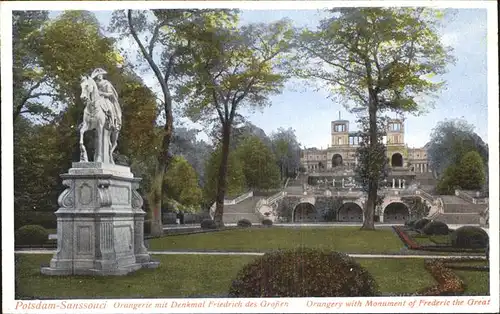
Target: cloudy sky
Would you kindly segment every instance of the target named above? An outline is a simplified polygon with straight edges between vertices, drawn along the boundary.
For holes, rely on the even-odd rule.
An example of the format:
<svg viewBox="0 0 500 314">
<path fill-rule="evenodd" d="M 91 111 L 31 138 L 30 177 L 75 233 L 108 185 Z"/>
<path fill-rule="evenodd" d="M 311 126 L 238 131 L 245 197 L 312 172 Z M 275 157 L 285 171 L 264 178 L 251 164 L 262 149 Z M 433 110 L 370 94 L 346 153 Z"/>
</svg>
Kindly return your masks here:
<svg viewBox="0 0 500 314">
<path fill-rule="evenodd" d="M 424 115 L 419 117 L 407 116 L 405 141 L 409 146 L 418 147 L 425 145 L 432 130 L 438 122 L 446 119 L 463 118 L 475 127 L 478 134 L 487 142 L 488 119 L 487 90 L 487 47 L 486 43 L 487 21 L 486 9 L 454 9 L 451 15 L 446 15 L 441 33 L 443 42 L 454 49 L 453 53 L 457 64 L 449 66 L 449 72 L 443 77 L 447 84 L 446 88 L 441 92 L 434 108 Z M 338 118 L 340 111 L 342 118 L 352 121 L 351 128 L 355 128 L 353 116 L 347 112 L 341 103 L 337 103 L 327 98 L 327 92 L 308 90 L 297 90 L 293 88 L 286 88 L 283 93 L 272 97 L 272 106 L 256 113 L 246 112 L 245 116 L 254 124 L 263 129 L 268 135 L 279 127 L 295 129 L 300 143 L 307 147 L 325 148 L 330 142 L 330 122 Z M 241 18 L 242 23 L 263 22 L 271 22 L 285 17 L 291 19 L 296 26 L 304 26 L 315 27 L 324 14 L 316 10 L 290 10 L 286 11 L 268 10 L 242 11 Z M 129 51 L 131 60 L 135 60 L 137 48 L 134 41 L 130 39 L 123 39 L 119 45 Z M 152 73 L 144 73 L 143 77 L 146 83 L 155 91 L 160 93 L 160 89 Z M 111 15 L 111 11 L 94 12 L 103 26 L 108 27 Z M 51 16 L 55 16 L 60 12 L 53 12 Z"/>
</svg>

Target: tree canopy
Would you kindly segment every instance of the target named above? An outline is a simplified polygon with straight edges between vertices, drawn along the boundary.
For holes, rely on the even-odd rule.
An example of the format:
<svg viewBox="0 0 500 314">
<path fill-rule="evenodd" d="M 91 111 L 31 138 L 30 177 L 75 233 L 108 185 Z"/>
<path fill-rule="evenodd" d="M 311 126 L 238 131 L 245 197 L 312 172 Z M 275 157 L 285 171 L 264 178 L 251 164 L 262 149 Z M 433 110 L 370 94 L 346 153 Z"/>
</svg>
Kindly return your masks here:
<svg viewBox="0 0 500 314">
<path fill-rule="evenodd" d="M 198 34 L 189 50 L 189 54 L 185 55 L 182 82 L 179 86 L 177 97 L 182 102 L 185 114 L 195 122 L 202 121 L 215 123 L 216 127 L 220 129 L 222 135 L 221 152 L 222 156 L 217 186 L 215 220 L 217 226 L 223 226 L 222 216 L 226 189 L 226 178 L 232 128 L 238 113 L 243 107 L 256 108 L 261 108 L 270 104 L 269 97 L 280 92 L 287 77 L 281 70 L 284 64 L 281 56 L 288 50 L 292 32 L 287 21 L 279 21 L 271 24 L 251 24 L 239 27 L 228 26 L 224 27 L 208 27 Z"/>
<path fill-rule="evenodd" d="M 474 126 L 462 119 L 440 121 L 432 131 L 430 141 L 427 148 L 427 154 L 429 162 L 429 166 L 441 177 L 444 172 L 450 165 L 459 163 L 466 153 L 473 150 L 479 153 L 486 168 L 488 161 L 488 145 L 474 131 Z"/>
<path fill-rule="evenodd" d="M 279 169 L 277 166 L 273 153 L 270 148 L 265 145 L 258 137 L 250 136 L 243 140 L 234 153 L 240 161 L 241 161 L 247 188 L 254 190 L 268 190 L 280 187 Z"/>
</svg>

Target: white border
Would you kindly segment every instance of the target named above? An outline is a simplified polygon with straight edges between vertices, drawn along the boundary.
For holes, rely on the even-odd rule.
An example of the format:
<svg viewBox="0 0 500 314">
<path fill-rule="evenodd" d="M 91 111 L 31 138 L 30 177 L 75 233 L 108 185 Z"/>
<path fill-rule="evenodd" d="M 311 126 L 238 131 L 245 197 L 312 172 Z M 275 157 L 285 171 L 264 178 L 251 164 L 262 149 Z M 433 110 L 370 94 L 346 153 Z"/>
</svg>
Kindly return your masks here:
<svg viewBox="0 0 500 314">
<path fill-rule="evenodd" d="M 301 10 L 321 9 L 330 6 L 344 6 L 348 7 L 363 6 L 424 6 L 440 8 L 488 8 L 488 111 L 489 116 L 488 127 L 490 186 L 490 231 L 491 252 L 490 257 L 490 288 L 491 302 L 488 307 L 478 306 L 414 307 L 388 307 L 384 308 L 366 307 L 341 308 L 340 312 L 368 313 L 385 312 L 409 312 L 470 313 L 498 312 L 499 306 L 499 252 L 498 247 L 499 231 L 499 162 L 499 136 L 498 60 L 497 16 L 496 1 L 327 1 L 213 1 L 173 1 L 119 2 L 105 1 L 98 4 L 94 2 L 41 2 L 1 2 L 1 32 L 2 103 L 2 195 L 2 249 L 3 313 L 21 313 L 15 310 L 14 290 L 13 235 L 13 197 L 7 197 L 13 195 L 13 143 L 12 106 L 12 36 L 12 10 L 38 10 L 93 9 L 97 11 L 125 8 L 135 9 L 172 8 L 216 8 L 229 7 L 249 10 L 264 9 Z M 288 307 L 271 307 L 213 308 L 207 309 L 181 308 L 155 309 L 154 313 L 168 312 L 183 313 L 203 312 L 222 313 L 264 313 L 279 312 L 283 313 L 306 312 L 327 313 L 340 310 L 335 308 L 307 308 L 307 301 L 320 301 L 313 298 L 282 298 L 278 299 L 241 299 L 244 304 L 251 301 L 262 302 L 288 302 Z M 59 303 L 99 303 L 106 302 L 109 307 L 105 310 L 86 311 L 82 310 L 70 310 L 75 313 L 133 313 L 145 311 L 120 308 L 113 310 L 113 303 L 160 303 L 159 299 L 123 300 L 87 300 L 45 301 L 41 304 Z M 402 300 L 410 301 L 429 300 L 443 301 L 460 300 L 466 303 L 470 300 L 484 300 L 484 297 L 435 297 L 429 298 L 420 297 L 416 298 L 363 298 L 363 303 L 370 299 L 395 301 Z M 338 302 L 353 300 L 349 298 L 331 298 L 320 300 Z M 235 299 L 199 299 L 209 301 L 235 301 Z M 50 310 L 51 313 L 67 313 L 69 309 Z M 167 299 L 168 302 L 182 302 L 188 299 Z M 25 304 L 38 304 L 40 301 L 21 301 Z M 34 309 L 22 311 L 36 313 L 42 312 Z"/>
</svg>

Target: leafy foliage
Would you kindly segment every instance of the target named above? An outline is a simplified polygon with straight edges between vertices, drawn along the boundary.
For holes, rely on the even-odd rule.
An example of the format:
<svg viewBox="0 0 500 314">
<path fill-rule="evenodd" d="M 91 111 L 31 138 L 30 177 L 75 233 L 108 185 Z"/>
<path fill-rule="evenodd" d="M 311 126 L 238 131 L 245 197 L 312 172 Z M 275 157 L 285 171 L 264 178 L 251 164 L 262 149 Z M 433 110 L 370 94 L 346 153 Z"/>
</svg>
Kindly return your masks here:
<svg viewBox="0 0 500 314">
<path fill-rule="evenodd" d="M 245 178 L 246 186 L 251 189 L 263 190 L 267 190 L 279 187 L 279 170 L 276 164 L 272 151 L 257 137 L 251 136 L 243 140 L 234 153 L 242 164 L 243 171 Z"/>
<path fill-rule="evenodd" d="M 455 189 L 459 188 L 469 190 L 479 190 L 483 188 L 486 180 L 485 166 L 481 157 L 477 151 L 470 151 L 464 155 L 458 164 L 452 164 L 447 167 L 439 181 L 436 188 L 438 193 L 451 195 L 454 194 Z"/>
<path fill-rule="evenodd" d="M 242 219 L 238 221 L 237 224 L 238 227 L 243 227 L 248 228 L 246 227 L 251 227 L 252 225 L 251 221 L 247 219 Z"/>
<path fill-rule="evenodd" d="M 368 117 L 362 117 L 357 120 L 360 130 L 357 135 L 361 138 L 359 145 L 356 151 L 357 164 L 354 170 L 356 183 L 358 181 L 364 191 L 369 191 L 370 187 L 370 182 L 377 181 L 379 184 L 387 178 L 388 172 L 387 148 L 383 141 L 383 137 L 385 136 L 386 124 L 386 118 L 382 118 L 377 121 L 378 126 L 377 129 L 377 143 L 374 145 L 370 145 L 370 135 Z"/>
<path fill-rule="evenodd" d="M 322 251 L 306 248 L 284 251 L 280 250 L 265 254 L 248 264 L 240 271 L 230 287 L 229 297 L 342 297 L 374 296 L 379 294 L 374 278 L 352 258 L 343 253 Z"/>
<path fill-rule="evenodd" d="M 429 222 L 430 224 L 430 220 L 426 218 L 422 218 L 422 219 L 417 220 L 414 225 L 414 228 L 417 230 L 422 230 Z"/>
<path fill-rule="evenodd" d="M 26 225 L 16 230 L 15 235 L 15 243 L 18 245 L 41 245 L 47 242 L 49 234 L 47 230 L 41 226 L 37 225 Z"/>
<path fill-rule="evenodd" d="M 479 227 L 469 226 L 462 226 L 454 231 L 450 236 L 451 242 L 453 247 L 460 248 L 486 248 L 489 242 L 489 237 L 487 233 L 483 229 Z"/>
<path fill-rule="evenodd" d="M 14 122 L 22 115 L 28 114 L 35 118 L 37 117 L 50 120 L 54 115 L 54 108 L 46 105 L 40 101 L 40 97 L 50 97 L 55 95 L 48 90 L 51 82 L 45 73 L 40 63 L 39 47 L 42 39 L 40 32 L 43 26 L 48 20 L 48 11 L 13 11 L 12 15 L 13 19 L 12 31 L 13 47 L 13 104 L 14 102 L 13 114 Z"/>
<path fill-rule="evenodd" d="M 300 165 L 300 146 L 298 142 L 297 138 L 295 134 L 295 130 L 291 128 L 287 129 L 282 128 L 278 128 L 277 131 L 271 134 L 272 148 L 277 160 L 280 167 L 280 172 L 282 180 L 284 176 L 289 177 L 295 175 Z"/>
<path fill-rule="evenodd" d="M 203 190 L 205 199 L 210 201 L 206 203 L 213 203 L 216 197 L 218 182 L 218 173 L 222 157 L 220 145 L 211 155 L 206 164 L 205 173 L 205 182 Z M 228 168 L 226 180 L 227 180 L 227 196 L 235 196 L 239 195 L 244 191 L 246 186 L 245 177 L 241 162 L 234 153 L 230 153 L 228 161 Z"/>
<path fill-rule="evenodd" d="M 480 189 L 484 186 L 485 182 L 486 173 L 485 172 L 485 166 L 481 157 L 479 153 L 475 151 L 470 151 L 464 155 L 460 162 L 460 166 L 459 177 L 460 181 L 459 186 L 464 189 L 469 190 L 476 190 Z"/>
<path fill-rule="evenodd" d="M 266 219 L 262 220 L 262 225 L 267 226 L 271 226 L 273 225 L 273 221 L 269 219 Z"/>
<path fill-rule="evenodd" d="M 439 221 L 431 221 L 422 228 L 422 232 L 427 235 L 446 235 L 449 233 L 449 229 L 447 225 L 443 222 Z"/>
<path fill-rule="evenodd" d="M 171 161 L 164 177 L 164 186 L 163 188 L 165 192 L 164 196 L 172 199 L 186 206 L 196 208 L 194 207 L 200 205 L 202 196 L 202 192 L 198 184 L 198 179 L 196 173 L 191 165 L 182 157 L 176 155 Z"/>
<path fill-rule="evenodd" d="M 446 120 L 441 122 L 433 129 L 427 152 L 430 167 L 437 172 L 440 177 L 444 176 L 446 169 L 453 165 L 458 165 L 464 156 L 471 151 L 477 151 L 480 155 L 484 164 L 487 166 L 488 162 L 488 146 L 474 131 L 474 127 L 462 119 L 455 119 L 453 120 Z"/>
</svg>

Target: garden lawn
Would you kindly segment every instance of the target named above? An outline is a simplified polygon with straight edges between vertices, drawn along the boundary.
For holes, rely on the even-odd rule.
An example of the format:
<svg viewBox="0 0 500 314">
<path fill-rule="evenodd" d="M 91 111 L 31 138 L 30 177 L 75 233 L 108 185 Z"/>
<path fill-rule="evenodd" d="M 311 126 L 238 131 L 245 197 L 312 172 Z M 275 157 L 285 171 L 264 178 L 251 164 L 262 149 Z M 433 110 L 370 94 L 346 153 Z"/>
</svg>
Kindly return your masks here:
<svg viewBox="0 0 500 314">
<path fill-rule="evenodd" d="M 230 285 L 237 273 L 243 266 L 257 257 L 253 256 L 187 255 L 154 255 L 155 259 L 161 262 L 159 269 L 144 269 L 126 276 L 108 277 L 98 277 L 82 276 L 66 277 L 44 276 L 40 274 L 40 265 L 50 261 L 52 255 L 26 255 L 18 254 L 19 261 L 16 266 L 16 275 L 17 285 L 16 294 L 17 298 L 75 298 L 124 297 L 128 298 L 179 297 L 226 297 Z M 379 285 L 381 291 L 387 293 L 410 293 L 435 284 L 434 280 L 424 268 L 423 259 L 356 259 L 372 274 Z"/>
<path fill-rule="evenodd" d="M 480 271 L 460 270 L 456 270 L 452 270 L 464 281 L 465 285 L 465 294 L 474 295 L 489 295 L 489 271 Z"/>
<path fill-rule="evenodd" d="M 149 250 L 212 250 L 235 251 L 254 251 L 261 252 L 278 249 L 286 249 L 304 247 L 326 249 L 349 253 L 394 253 L 399 251 L 405 246 L 391 228 L 380 228 L 374 231 L 368 231 L 362 230 L 358 227 L 342 227 L 328 228 L 294 227 L 288 228 L 273 227 L 269 228 L 249 228 L 235 229 L 215 232 L 184 235 L 167 236 L 149 240 Z"/>
</svg>

